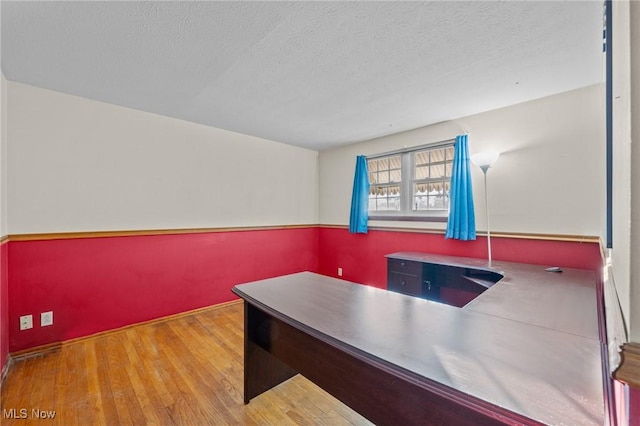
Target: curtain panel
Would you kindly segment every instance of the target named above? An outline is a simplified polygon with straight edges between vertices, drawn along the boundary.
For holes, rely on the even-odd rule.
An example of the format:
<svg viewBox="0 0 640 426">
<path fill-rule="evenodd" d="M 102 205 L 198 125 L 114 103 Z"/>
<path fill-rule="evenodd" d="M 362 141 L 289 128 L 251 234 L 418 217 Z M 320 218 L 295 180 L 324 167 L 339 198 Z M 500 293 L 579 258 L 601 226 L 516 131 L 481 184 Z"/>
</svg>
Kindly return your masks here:
<svg viewBox="0 0 640 426">
<path fill-rule="evenodd" d="M 353 188 L 349 227 L 350 233 L 368 233 L 368 201 L 370 185 L 367 167 L 367 161 L 365 156 L 362 155 L 357 157 L 356 164 Z"/>
<path fill-rule="evenodd" d="M 468 240 L 476 240 L 475 216 L 470 168 L 470 163 L 468 151 L 468 135 L 458 135 L 456 139 L 452 169 L 450 196 L 450 208 L 445 238 L 449 239 Z"/>
</svg>

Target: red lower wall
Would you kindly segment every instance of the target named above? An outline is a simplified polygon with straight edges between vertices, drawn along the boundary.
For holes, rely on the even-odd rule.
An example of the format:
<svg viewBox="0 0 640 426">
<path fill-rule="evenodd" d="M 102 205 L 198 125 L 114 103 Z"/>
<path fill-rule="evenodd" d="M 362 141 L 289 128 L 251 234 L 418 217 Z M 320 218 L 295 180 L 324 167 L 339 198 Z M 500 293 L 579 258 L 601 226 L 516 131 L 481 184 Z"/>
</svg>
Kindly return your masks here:
<svg viewBox="0 0 640 426">
<path fill-rule="evenodd" d="M 628 405 L 628 414 L 629 426 L 640 426 L 640 389 L 633 387 L 629 387 L 628 392 L 629 392 Z"/>
<path fill-rule="evenodd" d="M 140 236 L 13 242 L 8 243 L 8 293 L 10 297 L 8 307 L 9 351 L 15 351 L 92 334 L 130 324 L 236 299 L 230 290 L 239 283 L 307 270 L 318 271 L 318 227 L 309 228 L 243 231 L 172 235 Z M 19 316 L 33 314 L 34 329 L 19 331 Z M 54 325 L 40 328 L 40 312 L 54 311 Z"/>
<path fill-rule="evenodd" d="M 338 267 L 343 268 L 343 279 L 386 288 L 386 254 L 398 251 L 416 251 L 481 258 L 486 258 L 486 240 L 482 238 L 471 242 L 444 239 L 443 234 L 373 230 L 366 234 L 351 234 L 345 228 L 308 227 L 295 228 L 168 235 L 26 241 L 12 241 L 2 246 L 3 273 L 0 313 L 8 318 L 1 321 L 4 345 L 0 349 L 5 363 L 7 350 L 12 352 L 83 336 L 143 321 L 236 299 L 230 289 L 239 283 L 307 270 L 336 277 Z M 594 270 L 599 274 L 601 258 L 598 244 L 503 238 L 492 238 L 494 259 Z M 33 314 L 34 329 L 19 332 L 19 316 Z M 54 311 L 54 326 L 40 327 L 40 312 Z"/>
<path fill-rule="evenodd" d="M 8 283 L 7 264 L 8 244 L 3 242 L 0 246 L 0 376 L 7 362 L 9 351 L 9 302 Z"/>
<path fill-rule="evenodd" d="M 474 241 L 446 240 L 442 234 L 373 230 L 366 234 L 350 234 L 347 229 L 321 227 L 319 231 L 319 273 L 330 276 L 337 276 L 337 267 L 343 268 L 343 279 L 366 284 L 381 288 L 386 288 L 387 274 L 386 254 L 402 251 L 413 251 L 447 255 L 480 258 L 487 258 L 487 238 L 481 237 Z M 593 270 L 599 278 L 602 264 L 599 244 L 510 238 L 495 238 L 491 239 L 493 260 L 500 260 L 572 268 Z"/>
</svg>

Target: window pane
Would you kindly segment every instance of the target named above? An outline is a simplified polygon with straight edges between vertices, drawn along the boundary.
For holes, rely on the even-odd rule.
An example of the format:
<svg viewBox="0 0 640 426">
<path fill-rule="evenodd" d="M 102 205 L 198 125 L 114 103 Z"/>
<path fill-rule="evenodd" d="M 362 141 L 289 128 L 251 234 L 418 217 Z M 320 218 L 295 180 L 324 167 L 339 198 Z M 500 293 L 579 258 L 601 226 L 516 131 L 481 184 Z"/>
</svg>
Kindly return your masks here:
<svg viewBox="0 0 640 426">
<path fill-rule="evenodd" d="M 428 166 L 419 166 L 415 168 L 415 178 L 416 180 L 421 179 L 426 179 L 428 176 Z"/>
<path fill-rule="evenodd" d="M 448 161 L 452 161 L 454 156 L 454 146 L 451 146 L 444 149 L 445 150 L 446 160 Z"/>
<path fill-rule="evenodd" d="M 370 172 L 374 172 L 378 170 L 377 165 L 378 165 L 378 161 L 376 160 L 371 160 L 367 161 L 367 170 Z"/>
<path fill-rule="evenodd" d="M 443 192 L 443 186 L 441 182 L 437 182 L 439 183 L 430 183 L 429 186 L 429 195 L 435 195 L 442 194 Z"/>
<path fill-rule="evenodd" d="M 390 210 L 399 211 L 400 209 L 400 198 L 398 197 L 390 197 L 388 200 L 388 209 Z"/>
<path fill-rule="evenodd" d="M 430 178 L 439 178 L 444 177 L 445 169 L 444 164 L 436 164 L 430 166 Z"/>
<path fill-rule="evenodd" d="M 445 164 L 445 167 L 446 177 L 451 177 L 452 175 L 452 164 L 453 163 L 449 162 Z"/>
<path fill-rule="evenodd" d="M 445 161 L 445 149 L 435 149 L 430 151 L 430 162 L 432 163 L 437 162 L 441 162 Z"/>
<path fill-rule="evenodd" d="M 388 183 L 389 181 L 389 172 L 387 171 L 383 171 L 385 172 L 378 172 L 378 178 L 377 182 L 380 183 Z"/>
<path fill-rule="evenodd" d="M 397 169 L 399 170 L 392 170 L 390 173 L 390 182 L 400 182 L 401 180 L 401 170 Z"/>
<path fill-rule="evenodd" d="M 372 196 L 370 196 L 368 202 L 368 209 L 371 210 L 376 210 L 376 198 Z"/>
<path fill-rule="evenodd" d="M 414 160 L 416 165 L 423 165 L 428 163 L 429 162 L 429 158 L 428 151 L 422 151 L 415 153 L 415 160 Z"/>
<path fill-rule="evenodd" d="M 429 185 L 426 183 L 415 183 L 414 186 L 414 194 L 412 206 L 413 210 L 428 210 L 428 191 Z"/>
<path fill-rule="evenodd" d="M 449 205 L 449 189 L 450 185 L 449 181 L 445 181 L 441 182 L 435 182 L 429 184 L 429 197 L 428 206 L 429 210 L 444 210 L 448 209 Z"/>
<path fill-rule="evenodd" d="M 401 167 L 401 158 L 398 154 L 398 156 L 390 157 L 389 160 L 389 168 L 392 169 L 400 169 Z"/>
<path fill-rule="evenodd" d="M 425 183 L 415 183 L 413 186 L 413 200 L 412 209 L 416 211 L 441 210 L 445 210 L 448 209 L 449 203 L 449 190 L 450 184 L 448 180 L 446 181 L 441 181 Z"/>
<path fill-rule="evenodd" d="M 441 210 L 445 208 L 444 205 L 444 196 L 432 196 L 434 197 L 429 197 L 429 209 L 432 210 Z"/>
</svg>

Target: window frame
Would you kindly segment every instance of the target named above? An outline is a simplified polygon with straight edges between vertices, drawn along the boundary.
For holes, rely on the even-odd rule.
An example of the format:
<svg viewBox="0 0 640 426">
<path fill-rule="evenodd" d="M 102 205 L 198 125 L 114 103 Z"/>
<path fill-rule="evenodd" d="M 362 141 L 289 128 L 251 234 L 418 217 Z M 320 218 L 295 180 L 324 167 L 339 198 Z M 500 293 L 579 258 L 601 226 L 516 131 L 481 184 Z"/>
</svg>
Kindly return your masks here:
<svg viewBox="0 0 640 426">
<path fill-rule="evenodd" d="M 412 205 L 414 197 L 413 190 L 413 186 L 415 182 L 415 174 L 414 159 L 417 152 L 449 147 L 455 148 L 455 139 L 449 139 L 444 141 L 412 147 L 401 150 L 379 154 L 367 156 L 367 161 L 377 159 L 382 159 L 386 157 L 401 156 L 400 207 L 400 211 L 376 211 L 368 210 L 369 220 L 382 221 L 413 221 L 436 222 L 448 222 L 449 208 L 440 210 L 413 210 Z M 449 176 L 449 186 L 451 181 L 451 176 Z"/>
</svg>

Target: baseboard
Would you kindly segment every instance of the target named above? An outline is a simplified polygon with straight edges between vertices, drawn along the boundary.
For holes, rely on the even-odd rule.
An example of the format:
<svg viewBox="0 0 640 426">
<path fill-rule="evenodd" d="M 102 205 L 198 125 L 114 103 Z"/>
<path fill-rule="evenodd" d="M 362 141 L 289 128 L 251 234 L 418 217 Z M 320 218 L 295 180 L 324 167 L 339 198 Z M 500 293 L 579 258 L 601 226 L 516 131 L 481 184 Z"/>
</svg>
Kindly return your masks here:
<svg viewBox="0 0 640 426">
<path fill-rule="evenodd" d="M 188 316 L 207 311 L 214 310 L 242 303 L 241 299 L 235 300 L 182 312 L 150 320 L 127 325 L 113 329 L 100 332 L 63 341 L 46 344 L 10 353 L 10 358 L 13 362 L 39 356 L 58 350 L 64 346 L 78 342 L 98 338 L 107 335 L 120 332 L 124 330 L 146 325 L 161 323 Z"/>
</svg>

